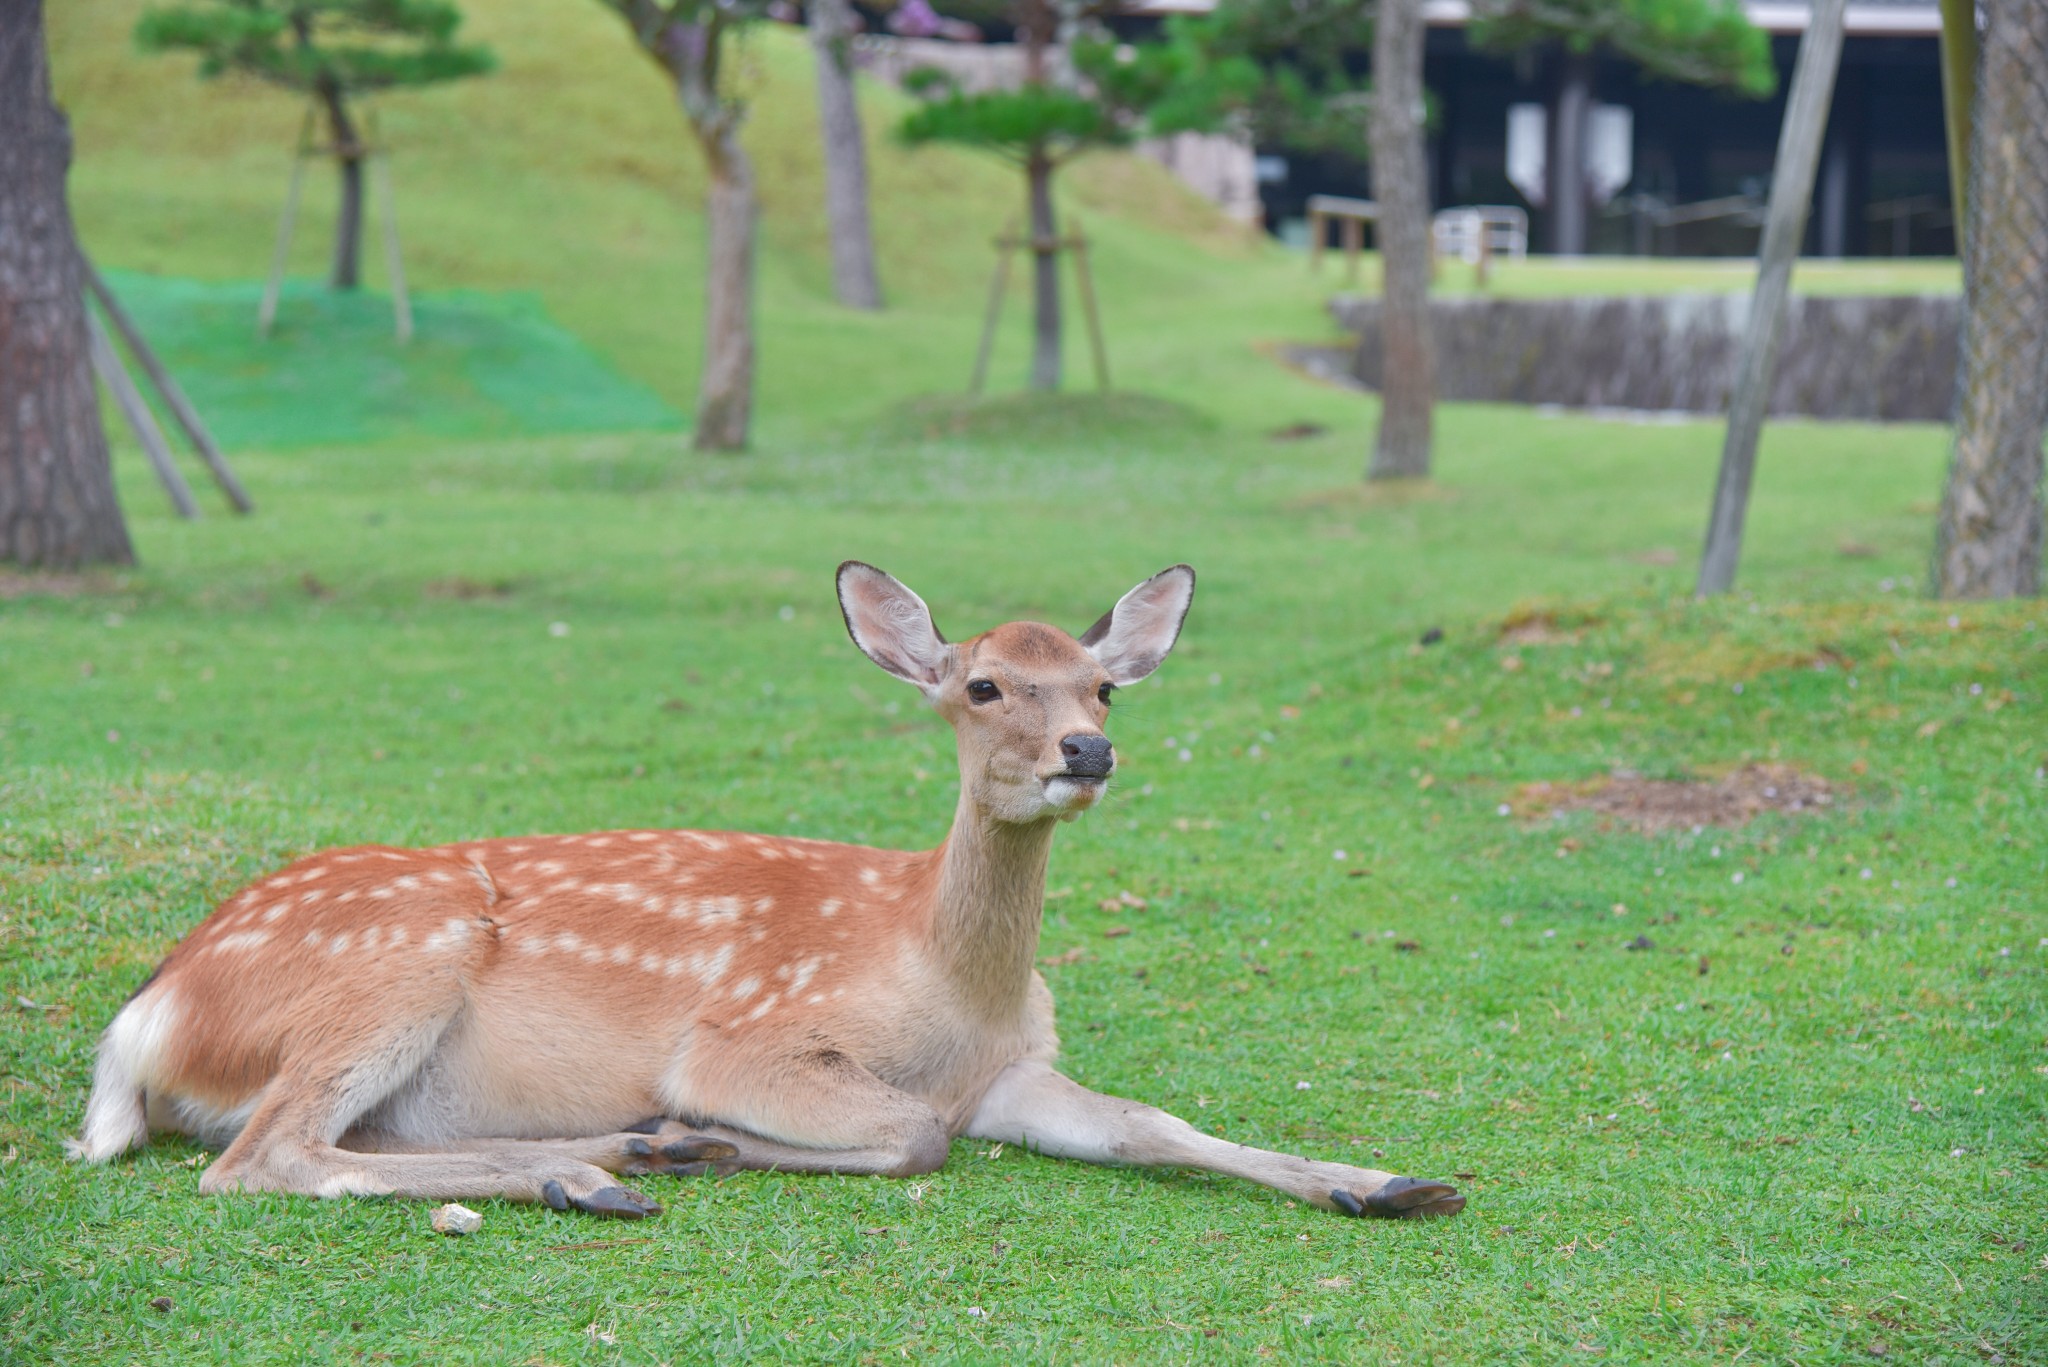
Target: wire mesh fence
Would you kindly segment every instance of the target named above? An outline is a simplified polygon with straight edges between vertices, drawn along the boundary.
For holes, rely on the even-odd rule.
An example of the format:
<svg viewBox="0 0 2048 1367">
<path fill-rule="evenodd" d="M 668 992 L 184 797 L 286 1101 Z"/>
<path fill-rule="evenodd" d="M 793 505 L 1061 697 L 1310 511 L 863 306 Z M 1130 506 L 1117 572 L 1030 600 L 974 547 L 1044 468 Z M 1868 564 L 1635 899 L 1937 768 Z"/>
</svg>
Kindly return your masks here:
<svg viewBox="0 0 2048 1367">
<path fill-rule="evenodd" d="M 2042 485 L 2044 426 L 2048 426 L 2048 4 L 2041 0 L 1985 0 L 1965 214 L 1965 307 L 1951 468 L 1941 516 L 1935 567 L 1936 591 L 1951 597 L 2006 597 L 2040 592 L 2043 529 Z"/>
</svg>

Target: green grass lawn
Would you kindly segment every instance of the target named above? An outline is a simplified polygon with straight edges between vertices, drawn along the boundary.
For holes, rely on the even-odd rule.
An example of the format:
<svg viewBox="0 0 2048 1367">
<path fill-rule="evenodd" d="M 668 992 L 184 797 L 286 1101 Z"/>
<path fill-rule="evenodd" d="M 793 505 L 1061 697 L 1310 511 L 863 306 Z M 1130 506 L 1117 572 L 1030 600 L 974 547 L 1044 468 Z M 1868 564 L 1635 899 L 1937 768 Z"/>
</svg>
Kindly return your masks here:
<svg viewBox="0 0 2048 1367">
<path fill-rule="evenodd" d="M 1363 491 L 1373 402 L 1287 373 L 1261 347 L 1328 333 L 1301 259 L 1235 241 L 1144 167 L 1104 158 L 1068 186 L 1099 252 L 1120 398 L 974 407 L 925 398 L 963 383 L 989 249 L 1017 187 L 973 157 L 877 148 L 891 313 L 853 318 L 828 303 L 802 47 L 776 35 L 752 49 L 765 199 L 760 445 L 745 458 L 692 456 L 676 431 L 508 437 L 500 427 L 372 429 L 339 446 L 234 450 L 260 513 L 178 523 L 127 444 L 116 459 L 142 566 L 0 594 L 0 1362 L 568 1362 L 783 1359 L 2017 1362 L 2048 1360 L 2048 911 L 2048 615 L 2039 604 L 1946 606 L 1920 596 L 1946 442 L 1940 429 L 1781 422 L 1766 432 L 1739 596 L 1702 606 L 1686 596 L 1720 440 L 1713 423 L 1632 424 L 1469 405 L 1441 411 L 1434 484 Z M 932 1178 L 650 1181 L 665 1217 L 626 1227 L 487 1202 L 480 1236 L 440 1240 L 417 1204 L 197 1195 L 197 1149 L 169 1138 L 107 1169 L 66 1165 L 100 1028 L 163 952 L 241 882 L 321 845 L 643 825 L 735 827 L 910 847 L 939 840 L 954 800 L 950 738 L 844 639 L 830 573 L 847 556 L 879 563 L 922 591 L 950 635 L 1025 616 L 1081 628 L 1138 578 L 1183 558 L 1202 573 L 1186 635 L 1158 676 L 1117 702 L 1118 789 L 1056 843 L 1043 948 L 1075 1077 L 1171 1109 L 1231 1139 L 1456 1181 L 1472 1198 L 1462 1218 L 1425 1224 L 1344 1221 L 1223 1178 L 1102 1170 L 964 1142 Z M 615 371 L 687 413 L 695 376 L 696 185 L 671 102 L 597 5 L 472 5 L 502 74 L 388 109 L 413 149 L 398 165 L 423 289 L 528 292 Z M 259 276 L 293 114 L 274 94 L 189 88 L 180 66 L 127 54 L 128 0 L 55 7 L 57 75 L 78 128 L 77 213 L 103 266 L 229 284 Z M 1671 778 L 1759 760 L 1798 765 L 1837 786 L 1824 813 L 1654 836 L 1527 812 L 1525 785 L 1632 771 Z M 1692 286 L 1739 270 L 1529 266 L 1504 289 Z M 1814 288 L 1943 288 L 1940 266 L 1807 271 Z"/>
</svg>

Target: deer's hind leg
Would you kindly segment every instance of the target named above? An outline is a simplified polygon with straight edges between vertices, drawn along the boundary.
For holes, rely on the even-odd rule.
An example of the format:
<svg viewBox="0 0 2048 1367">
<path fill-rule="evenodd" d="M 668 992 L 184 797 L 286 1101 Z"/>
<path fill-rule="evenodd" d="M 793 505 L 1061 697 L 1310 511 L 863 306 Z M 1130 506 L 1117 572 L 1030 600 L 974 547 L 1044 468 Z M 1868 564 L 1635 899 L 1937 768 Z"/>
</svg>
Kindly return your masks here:
<svg viewBox="0 0 2048 1367">
<path fill-rule="evenodd" d="M 379 997 L 375 1015 L 335 1019 L 317 1033 L 292 1041 L 287 1058 L 263 1088 L 260 1099 L 240 1133 L 201 1178 L 201 1191 L 283 1191 L 314 1196 L 385 1195 L 422 1199 L 506 1199 L 636 1218 L 659 1212 L 657 1204 L 619 1184 L 594 1158 L 605 1150 L 557 1143 L 458 1139 L 439 1149 L 412 1145 L 407 1153 L 343 1146 L 344 1137 L 379 1104 L 418 1079 L 463 1008 L 462 987 L 451 975 Z"/>
</svg>

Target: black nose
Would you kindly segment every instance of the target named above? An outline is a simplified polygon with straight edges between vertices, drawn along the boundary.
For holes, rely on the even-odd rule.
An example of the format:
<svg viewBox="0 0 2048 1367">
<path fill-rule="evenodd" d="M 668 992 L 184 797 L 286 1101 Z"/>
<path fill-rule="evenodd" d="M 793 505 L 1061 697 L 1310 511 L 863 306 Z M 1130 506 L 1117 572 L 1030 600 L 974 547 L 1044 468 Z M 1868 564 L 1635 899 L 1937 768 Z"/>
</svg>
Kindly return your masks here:
<svg viewBox="0 0 2048 1367">
<path fill-rule="evenodd" d="M 1113 749 L 1107 737 L 1097 734 L 1078 734 L 1064 738 L 1060 745 L 1061 753 L 1067 764 L 1066 774 L 1077 777 L 1106 778 L 1114 767 Z"/>
</svg>

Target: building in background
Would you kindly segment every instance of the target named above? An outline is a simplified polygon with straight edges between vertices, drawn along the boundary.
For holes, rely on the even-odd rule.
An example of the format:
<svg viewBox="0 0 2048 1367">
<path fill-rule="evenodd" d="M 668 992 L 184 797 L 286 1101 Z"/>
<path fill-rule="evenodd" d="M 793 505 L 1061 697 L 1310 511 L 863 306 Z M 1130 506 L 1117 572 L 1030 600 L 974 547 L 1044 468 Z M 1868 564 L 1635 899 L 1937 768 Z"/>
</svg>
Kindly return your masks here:
<svg viewBox="0 0 2048 1367">
<path fill-rule="evenodd" d="M 1781 85 L 1774 99 L 1758 100 L 1647 77 L 1622 57 L 1596 53 L 1590 62 L 1571 65 L 1558 56 L 1501 56 L 1477 50 L 1469 40 L 1465 0 L 1431 0 L 1424 76 L 1436 116 L 1429 136 L 1433 202 L 1439 209 L 1476 204 L 1515 205 L 1529 211 L 1533 246 L 1538 251 L 1745 256 L 1756 250 L 1791 69 L 1810 8 L 1799 0 L 1744 5 L 1752 21 L 1770 33 Z M 1933 0 L 1852 0 L 1805 251 L 1822 256 L 1953 255 L 1939 61 L 1939 11 Z M 1544 182 L 1559 101 L 1587 97 L 1594 107 L 1585 154 L 1591 199 L 1584 241 L 1560 242 Z M 1313 193 L 1370 197 L 1370 174 L 1364 158 L 1282 156 L 1282 165 L 1268 157 L 1262 194 L 1268 226 L 1285 234 Z"/>
</svg>

